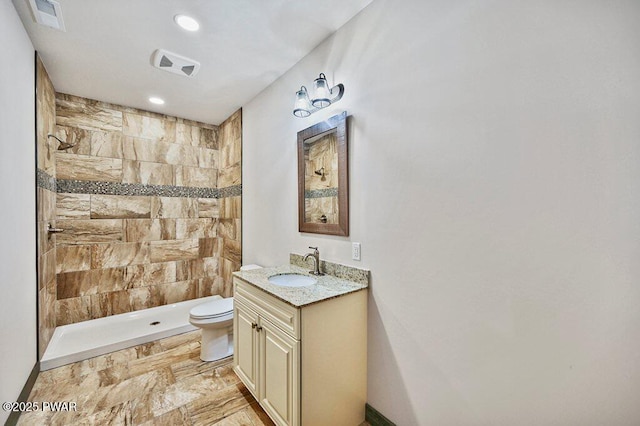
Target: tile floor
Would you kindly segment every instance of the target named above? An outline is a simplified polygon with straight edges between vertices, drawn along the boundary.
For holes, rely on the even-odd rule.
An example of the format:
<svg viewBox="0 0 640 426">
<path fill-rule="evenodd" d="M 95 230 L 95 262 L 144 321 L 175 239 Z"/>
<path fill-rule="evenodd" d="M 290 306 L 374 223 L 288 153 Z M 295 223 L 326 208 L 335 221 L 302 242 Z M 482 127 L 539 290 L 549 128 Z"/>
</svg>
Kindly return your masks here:
<svg viewBox="0 0 640 426">
<path fill-rule="evenodd" d="M 62 412 L 40 411 L 21 414 L 19 425 L 176 425 L 257 426 L 273 424 L 232 370 L 232 358 L 206 364 L 199 360 L 200 342 L 200 331 L 195 331 L 138 346 L 79 362 L 40 373 L 29 397 L 29 401 L 61 401 L 76 402 L 77 412 Z"/>
</svg>

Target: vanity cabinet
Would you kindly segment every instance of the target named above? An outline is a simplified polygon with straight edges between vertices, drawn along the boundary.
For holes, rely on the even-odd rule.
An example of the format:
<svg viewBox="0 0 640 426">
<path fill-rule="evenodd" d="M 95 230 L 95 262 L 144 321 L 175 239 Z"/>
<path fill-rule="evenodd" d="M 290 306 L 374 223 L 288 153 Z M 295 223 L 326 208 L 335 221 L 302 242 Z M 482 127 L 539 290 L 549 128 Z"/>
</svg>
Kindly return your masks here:
<svg viewBox="0 0 640 426">
<path fill-rule="evenodd" d="M 358 425 L 364 421 L 364 411 L 366 400 L 366 313 L 367 291 L 363 290 L 299 307 L 293 306 L 234 276 L 234 371 L 267 413 L 277 425 Z"/>
</svg>

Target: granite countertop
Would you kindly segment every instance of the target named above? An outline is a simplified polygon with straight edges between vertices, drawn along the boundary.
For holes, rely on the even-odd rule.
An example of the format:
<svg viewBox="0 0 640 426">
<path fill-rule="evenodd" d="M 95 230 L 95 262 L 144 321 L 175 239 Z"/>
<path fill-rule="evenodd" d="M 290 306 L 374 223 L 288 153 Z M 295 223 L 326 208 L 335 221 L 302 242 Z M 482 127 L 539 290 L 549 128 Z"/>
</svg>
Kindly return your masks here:
<svg viewBox="0 0 640 426">
<path fill-rule="evenodd" d="M 330 275 L 316 276 L 309 273 L 309 268 L 302 268 L 292 264 L 282 266 L 243 271 L 238 271 L 233 273 L 233 275 L 252 285 L 261 289 L 279 299 L 297 308 L 340 296 L 367 288 L 369 284 L 351 281 Z M 317 283 L 303 287 L 285 287 L 272 284 L 267 279 L 274 275 L 285 274 L 289 273 L 300 274 L 312 277 L 317 279 Z"/>
</svg>

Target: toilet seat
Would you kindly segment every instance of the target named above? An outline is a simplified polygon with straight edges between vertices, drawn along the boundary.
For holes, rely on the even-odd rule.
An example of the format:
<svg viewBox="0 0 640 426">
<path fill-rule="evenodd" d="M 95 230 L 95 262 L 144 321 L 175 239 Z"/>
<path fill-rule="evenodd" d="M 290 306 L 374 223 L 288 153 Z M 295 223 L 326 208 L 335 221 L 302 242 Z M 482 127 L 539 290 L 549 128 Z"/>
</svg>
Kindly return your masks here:
<svg viewBox="0 0 640 426">
<path fill-rule="evenodd" d="M 194 319 L 213 319 L 233 316 L 233 298 L 224 298 L 200 304 L 194 307 L 190 311 L 190 317 Z"/>
</svg>

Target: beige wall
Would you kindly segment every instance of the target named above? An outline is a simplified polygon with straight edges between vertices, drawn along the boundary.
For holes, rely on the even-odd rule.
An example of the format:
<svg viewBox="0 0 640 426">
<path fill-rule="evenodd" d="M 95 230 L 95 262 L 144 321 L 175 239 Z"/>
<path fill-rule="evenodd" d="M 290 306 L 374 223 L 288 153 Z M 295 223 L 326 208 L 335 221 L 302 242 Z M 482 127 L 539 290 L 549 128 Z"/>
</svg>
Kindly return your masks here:
<svg viewBox="0 0 640 426">
<path fill-rule="evenodd" d="M 288 263 L 288 252 L 306 253 L 308 246 L 319 246 L 322 259 L 370 268 L 368 402 L 399 425 L 640 425 L 640 361 L 640 133 L 640 25 L 639 1 L 405 1 L 377 0 L 244 107 L 244 262 L 271 265 Z M 350 238 L 298 234 L 296 132 L 343 110 L 350 112 Z M 322 71 L 332 83 L 345 83 L 345 96 L 336 105 L 302 120 L 291 115 L 296 88 L 311 82 Z M 351 261 L 351 241 L 362 243 L 362 262 Z"/>
<path fill-rule="evenodd" d="M 36 307 L 37 287 L 36 264 L 36 220 L 34 159 L 35 155 L 35 130 L 34 49 L 11 2 L 0 2 L 0 57 L 6 58 L 0 61 L 0 132 L 1 138 L 0 171 L 0 223 L 2 227 L 0 244 L 0 401 L 16 401 L 37 360 L 37 316 Z M 2 410 L 0 414 L 0 424 L 4 424 L 10 412 Z"/>
</svg>

